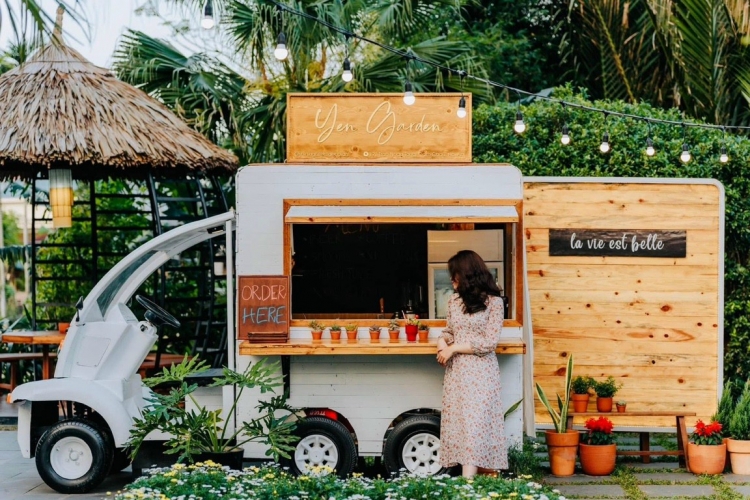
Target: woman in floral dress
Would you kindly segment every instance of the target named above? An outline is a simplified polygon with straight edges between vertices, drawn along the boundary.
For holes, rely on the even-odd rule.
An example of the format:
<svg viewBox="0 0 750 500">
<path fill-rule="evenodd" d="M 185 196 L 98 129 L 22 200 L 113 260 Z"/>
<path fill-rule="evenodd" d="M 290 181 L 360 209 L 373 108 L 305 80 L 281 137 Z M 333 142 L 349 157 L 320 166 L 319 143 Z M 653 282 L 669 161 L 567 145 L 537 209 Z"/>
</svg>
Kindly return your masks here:
<svg viewBox="0 0 750 500">
<path fill-rule="evenodd" d="M 437 361 L 445 367 L 441 422 L 441 465 L 446 468 L 461 463 L 463 476 L 472 478 L 480 468 L 497 470 L 508 468 L 506 441 L 504 431 L 504 418 L 502 409 L 500 372 L 495 350 L 500 338 L 504 315 L 501 292 L 480 256 L 473 251 L 462 250 L 449 260 L 448 265 L 455 292 L 449 300 L 446 326 L 438 341 Z"/>
</svg>

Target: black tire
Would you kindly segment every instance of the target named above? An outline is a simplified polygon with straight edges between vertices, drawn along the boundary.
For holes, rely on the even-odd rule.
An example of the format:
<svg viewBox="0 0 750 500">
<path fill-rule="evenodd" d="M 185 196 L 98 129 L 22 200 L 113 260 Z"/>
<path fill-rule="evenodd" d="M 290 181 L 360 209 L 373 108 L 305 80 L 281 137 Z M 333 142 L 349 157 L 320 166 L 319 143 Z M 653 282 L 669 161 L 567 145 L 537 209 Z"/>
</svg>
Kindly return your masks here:
<svg viewBox="0 0 750 500">
<path fill-rule="evenodd" d="M 114 450 L 112 464 L 109 471 L 109 474 L 115 474 L 120 472 L 126 468 L 131 464 L 131 459 L 129 455 L 128 450 L 124 448 L 115 448 Z"/>
<path fill-rule="evenodd" d="M 337 475 L 343 478 L 349 475 L 354 469 L 358 454 L 354 440 L 348 429 L 339 422 L 322 416 L 312 416 L 306 418 L 297 424 L 295 434 L 299 439 L 290 459 L 282 459 L 281 463 L 297 475 L 307 472 L 302 464 L 314 465 L 327 465 L 335 469 Z M 324 449 L 326 445 L 333 445 L 333 449 Z M 311 453 L 316 453 L 312 457 Z"/>
<path fill-rule="evenodd" d="M 450 473 L 451 469 L 440 467 L 439 458 L 440 418 L 434 415 L 415 415 L 406 418 L 396 424 L 386 440 L 384 451 L 384 465 L 389 474 L 397 474 L 402 469 L 424 475 L 430 475 Z"/>
<path fill-rule="evenodd" d="M 70 494 L 87 493 L 102 483 L 109 471 L 113 461 L 113 450 L 108 441 L 106 433 L 91 421 L 73 419 L 59 422 L 46 431 L 41 437 L 36 447 L 35 456 L 38 473 L 45 483 L 53 489 L 61 493 Z M 77 470 L 81 464 L 86 470 Z M 66 451 L 60 447 L 70 446 Z"/>
</svg>

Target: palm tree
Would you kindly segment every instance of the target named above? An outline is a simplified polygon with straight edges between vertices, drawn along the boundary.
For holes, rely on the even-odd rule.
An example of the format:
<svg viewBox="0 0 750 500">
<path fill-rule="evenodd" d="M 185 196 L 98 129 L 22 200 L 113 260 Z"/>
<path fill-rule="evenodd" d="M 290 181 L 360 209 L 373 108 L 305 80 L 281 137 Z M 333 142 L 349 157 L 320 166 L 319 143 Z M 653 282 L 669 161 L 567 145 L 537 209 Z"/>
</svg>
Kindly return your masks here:
<svg viewBox="0 0 750 500">
<path fill-rule="evenodd" d="M 7 28 L 6 23 L 13 30 L 16 41 L 29 40 L 32 47 L 39 47 L 44 41 L 46 35 L 48 39 L 53 30 L 55 19 L 48 12 L 43 9 L 41 0 L 4 0 L 0 8 L 0 32 Z M 64 8 L 70 18 L 86 32 L 88 26 L 81 9 L 86 0 L 56 0 L 57 5 Z"/>
<path fill-rule="evenodd" d="M 569 65 L 574 82 L 587 86 L 598 97 L 634 102 L 644 100 L 658 106 L 678 106 L 692 117 L 705 119 L 711 122 L 737 125 L 750 123 L 750 114 L 747 103 L 750 98 L 750 55 L 747 48 L 750 21 L 744 0 L 571 0 L 569 5 L 567 31 L 563 48 L 563 64 Z"/>
<path fill-rule="evenodd" d="M 455 74 L 444 74 L 427 65 L 384 51 L 315 22 L 279 9 L 265 1 L 214 0 L 213 5 L 228 44 L 219 58 L 211 58 L 204 55 L 186 56 L 171 45 L 149 39 L 141 34 L 127 38 L 117 51 L 115 69 L 120 77 L 159 97 L 170 106 L 201 100 L 196 95 L 211 96 L 213 109 L 227 108 L 230 112 L 211 125 L 231 131 L 235 151 L 247 147 L 245 157 L 252 162 L 283 161 L 285 146 L 285 109 L 287 92 L 403 91 L 406 78 L 413 83 L 415 91 L 458 90 L 461 82 Z M 399 46 L 420 58 L 480 75 L 484 73 L 467 44 L 440 36 L 404 47 L 404 42 L 426 29 L 436 8 L 456 5 L 452 0 L 427 1 L 423 0 L 353 0 L 346 2 L 335 0 L 304 0 L 290 4 L 290 8 L 298 9 L 345 31 Z M 279 62 L 272 55 L 278 35 L 284 31 L 290 56 Z M 474 81 L 465 81 L 462 89 L 474 93 L 479 101 L 492 96 L 487 87 Z M 212 76 L 210 88 L 196 85 L 197 72 L 193 71 L 191 85 L 186 63 L 201 61 L 203 84 Z M 354 66 L 355 80 L 346 84 L 339 76 L 343 61 L 347 54 Z M 203 0 L 162 0 L 166 3 L 180 5 L 197 13 L 201 12 Z M 245 82 L 240 90 L 239 79 L 243 77 Z M 227 79 L 235 84 L 224 84 Z"/>
</svg>

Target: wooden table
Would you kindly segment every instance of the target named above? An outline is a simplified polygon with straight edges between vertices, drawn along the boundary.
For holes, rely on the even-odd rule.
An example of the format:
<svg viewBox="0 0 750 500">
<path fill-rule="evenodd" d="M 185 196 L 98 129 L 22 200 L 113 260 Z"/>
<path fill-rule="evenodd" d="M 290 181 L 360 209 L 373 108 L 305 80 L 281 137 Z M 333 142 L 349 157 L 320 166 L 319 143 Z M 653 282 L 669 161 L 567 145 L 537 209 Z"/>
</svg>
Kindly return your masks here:
<svg viewBox="0 0 750 500">
<path fill-rule="evenodd" d="M 239 354 L 244 355 L 269 356 L 276 355 L 287 356 L 310 355 L 436 355 L 437 342 L 434 338 L 425 343 L 411 342 L 401 339 L 397 341 L 391 341 L 387 339 L 372 341 L 368 339 L 360 339 L 353 341 L 342 340 L 334 341 L 326 339 L 319 341 L 313 341 L 309 339 L 292 339 L 286 343 L 279 343 L 257 344 L 246 342 L 242 342 L 239 347 Z M 496 349 L 496 354 L 525 354 L 526 350 L 525 343 L 520 339 L 502 339 Z"/>
<path fill-rule="evenodd" d="M 8 343 L 34 345 L 38 345 L 42 347 L 42 375 L 43 379 L 47 379 L 51 378 L 51 365 L 49 353 L 50 346 L 59 345 L 64 341 L 66 335 L 57 331 L 16 331 L 2 334 L 2 338 L 0 340 L 4 343 Z"/>
<path fill-rule="evenodd" d="M 630 455 L 641 456 L 644 463 L 649 463 L 651 455 L 677 455 L 680 467 L 688 468 L 688 457 L 685 451 L 687 447 L 688 438 L 685 421 L 686 416 L 696 416 L 696 412 L 683 412 L 677 411 L 673 412 L 657 411 L 627 411 L 625 412 L 569 412 L 567 419 L 568 429 L 573 429 L 573 421 L 575 417 L 593 417 L 604 416 L 609 418 L 646 416 L 651 417 L 657 416 L 670 417 L 674 417 L 677 436 L 677 451 L 662 451 L 650 450 L 649 432 L 640 432 L 640 451 L 632 451 L 618 450 L 617 455 Z"/>
</svg>

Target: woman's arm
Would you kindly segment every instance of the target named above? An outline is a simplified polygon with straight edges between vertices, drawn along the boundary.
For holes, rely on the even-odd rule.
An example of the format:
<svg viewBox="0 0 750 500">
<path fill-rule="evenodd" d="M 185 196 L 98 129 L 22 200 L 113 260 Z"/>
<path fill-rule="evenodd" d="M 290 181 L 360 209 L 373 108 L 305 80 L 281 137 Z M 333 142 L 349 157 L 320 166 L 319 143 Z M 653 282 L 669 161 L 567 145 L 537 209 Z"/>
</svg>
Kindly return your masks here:
<svg viewBox="0 0 750 500">
<path fill-rule="evenodd" d="M 481 339 L 470 343 L 463 343 L 450 345 L 438 352 L 438 363 L 445 364 L 455 353 L 468 354 L 473 354 L 479 356 L 484 356 L 494 352 L 499 341 L 502 330 L 503 318 L 503 307 L 502 300 L 497 300 L 491 299 L 489 306 L 489 315 L 487 324 L 485 328 L 484 334 Z"/>
</svg>

